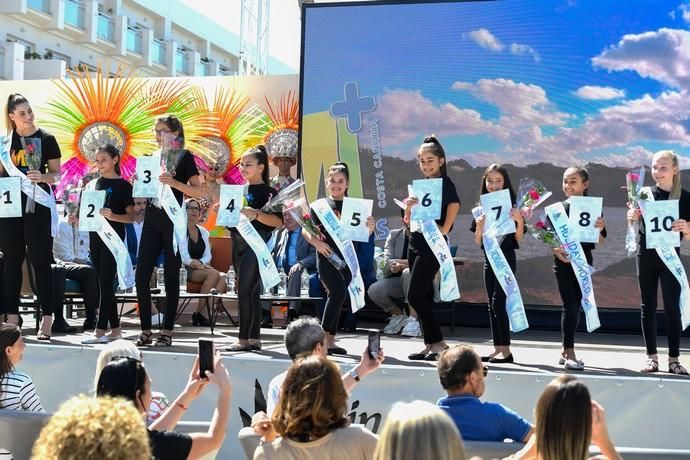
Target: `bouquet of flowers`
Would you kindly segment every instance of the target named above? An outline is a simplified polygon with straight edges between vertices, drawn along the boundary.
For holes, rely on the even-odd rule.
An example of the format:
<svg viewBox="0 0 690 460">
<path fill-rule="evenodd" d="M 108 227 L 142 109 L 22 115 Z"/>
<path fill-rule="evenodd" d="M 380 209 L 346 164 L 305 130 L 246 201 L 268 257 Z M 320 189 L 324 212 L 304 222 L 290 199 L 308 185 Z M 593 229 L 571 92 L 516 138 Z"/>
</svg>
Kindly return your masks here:
<svg viewBox="0 0 690 460">
<path fill-rule="evenodd" d="M 40 170 L 42 163 L 42 159 L 41 138 L 34 138 L 20 137 L 25 156 L 25 160 L 29 170 Z M 28 213 L 35 213 L 35 194 L 36 186 L 34 183 L 33 193 L 32 197 L 27 200 L 25 211 Z"/>
<path fill-rule="evenodd" d="M 561 247 L 561 243 L 550 221 L 546 217 L 545 213 L 542 210 L 533 222 L 525 221 L 525 227 L 528 233 L 532 235 L 536 239 L 553 249 Z"/>
<path fill-rule="evenodd" d="M 271 196 L 266 204 L 261 209 L 262 212 L 279 213 L 288 208 L 292 207 L 293 203 L 294 203 L 301 199 L 306 203 L 304 188 L 304 183 L 301 179 L 297 179 L 295 182 L 284 188 L 277 194 L 275 196 Z"/>
<path fill-rule="evenodd" d="M 527 219 L 532 215 L 534 209 L 550 197 L 552 193 L 545 188 L 539 181 L 531 178 L 522 178 L 518 190 L 516 204 L 517 209 L 519 209 L 522 215 Z"/>
<path fill-rule="evenodd" d="M 627 206 L 632 209 L 639 207 L 639 201 L 648 199 L 645 193 L 641 191 L 644 183 L 645 169 L 642 165 L 639 169 L 632 170 L 626 173 L 626 184 L 628 201 Z M 629 224 L 626 233 L 625 244 L 628 256 L 634 255 L 637 251 L 638 243 L 639 221 L 635 221 Z"/>
<path fill-rule="evenodd" d="M 79 208 L 82 188 L 82 181 L 80 180 L 77 185 L 73 185 L 67 188 L 63 196 L 64 198 L 64 205 L 67 212 L 68 216 L 76 216 L 78 212 Z"/>
<path fill-rule="evenodd" d="M 175 171 L 184 152 L 183 147 L 184 143 L 181 137 L 170 134 L 165 134 L 162 139 L 161 150 L 161 165 L 163 172 L 169 173 L 174 176 L 175 175 Z"/>
</svg>

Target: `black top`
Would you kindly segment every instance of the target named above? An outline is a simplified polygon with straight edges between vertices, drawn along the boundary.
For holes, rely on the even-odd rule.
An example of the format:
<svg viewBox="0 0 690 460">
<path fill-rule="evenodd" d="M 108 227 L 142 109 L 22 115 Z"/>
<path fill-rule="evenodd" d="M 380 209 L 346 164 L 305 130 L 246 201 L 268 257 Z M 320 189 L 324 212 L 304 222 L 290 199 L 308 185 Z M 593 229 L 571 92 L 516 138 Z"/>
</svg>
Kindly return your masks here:
<svg viewBox="0 0 690 460">
<path fill-rule="evenodd" d="M 277 195 L 276 190 L 264 183 L 257 184 L 248 185 L 247 193 L 244 197 L 246 201 L 246 206 L 259 210 L 273 197 Z M 251 223 L 257 231 L 265 233 L 273 231 L 275 227 L 267 225 L 255 219 Z M 231 228 L 231 236 L 234 238 L 241 238 L 241 236 L 236 228 Z M 274 214 L 282 219 L 282 212 L 275 212 Z"/>
<path fill-rule="evenodd" d="M 454 184 L 448 176 L 442 176 L 442 193 L 441 214 L 440 219 L 435 220 L 439 226 L 443 226 L 445 222 L 448 204 L 455 203 L 461 204 L 461 202 Z M 410 248 L 417 248 L 422 247 L 427 244 L 421 232 L 413 232 L 410 242 Z M 452 230 L 453 226 L 452 224 L 448 232 Z"/>
<path fill-rule="evenodd" d="M 189 179 L 200 174 L 199 173 L 193 155 L 190 151 L 184 149 L 184 153 L 181 157 L 175 171 L 174 179 L 184 184 L 188 183 Z M 153 205 L 150 200 L 146 210 L 145 226 L 147 221 L 151 222 L 152 219 L 169 219 L 164 209 Z M 173 193 L 179 205 L 182 206 L 184 196 L 183 192 L 173 187 L 171 187 Z"/>
<path fill-rule="evenodd" d="M 326 230 L 316 213 L 312 211 L 311 213 L 313 221 L 318 227 L 321 232 L 325 237 L 325 241 L 331 248 L 334 251 L 341 257 L 343 257 L 331 236 Z M 342 212 L 343 200 L 335 200 L 327 196 L 326 200 L 328 204 L 335 214 L 339 220 Z"/>
<path fill-rule="evenodd" d="M 31 139 L 39 139 L 41 145 L 40 149 L 41 157 L 41 161 L 39 171 L 44 175 L 47 171 L 47 161 L 53 159 L 59 159 L 62 155 L 58 144 L 54 136 L 39 128 L 34 134 L 25 137 Z M 22 137 L 13 131 L 10 149 L 10 156 L 14 164 L 22 173 L 26 174 L 29 169 L 26 159 L 26 153 L 22 144 Z M 48 192 L 50 186 L 41 182 L 40 186 Z M 7 177 L 8 175 L 7 171 L 4 171 L 2 176 Z"/>
<path fill-rule="evenodd" d="M 595 243 L 585 242 L 580 242 L 581 246 L 585 255 L 588 264 L 592 265 L 593 261 L 593 257 L 591 251 L 595 249 L 596 245 Z M 563 262 L 554 255 L 554 266 L 561 267 L 570 266 L 570 264 Z M 569 216 L 569 209 L 570 203 L 566 201 L 562 202 L 567 216 Z M 600 234 L 603 238 L 607 238 L 607 231 L 605 227 L 603 227 Z"/>
<path fill-rule="evenodd" d="M 95 190 L 106 190 L 106 196 L 103 208 L 109 208 L 115 214 L 126 214 L 126 208 L 133 205 L 132 193 L 133 189 L 131 184 L 122 178 L 109 179 L 109 178 L 100 177 L 96 183 Z M 112 227 L 124 241 L 125 235 L 125 224 L 120 222 L 108 221 Z"/>
<path fill-rule="evenodd" d="M 506 253 L 509 251 L 513 251 L 519 248 L 519 244 L 515 237 L 515 233 L 500 236 L 496 237 L 500 240 L 502 237 L 503 239 L 500 245 L 502 252 Z M 470 231 L 474 234 L 476 231 L 477 226 L 475 220 L 473 220 L 470 227 Z M 484 249 L 483 242 L 480 248 Z M 516 225 L 517 228 L 517 222 Z"/>
<path fill-rule="evenodd" d="M 173 432 L 148 430 L 149 439 L 152 450 L 152 457 L 158 460 L 186 460 L 191 452 L 192 444 L 192 439 L 188 434 Z"/>
<path fill-rule="evenodd" d="M 681 194 L 679 200 L 679 218 L 690 221 L 690 192 L 684 189 L 681 189 Z M 670 192 L 660 189 L 655 185 L 651 187 L 651 188 L 655 201 L 669 200 Z M 640 218 L 640 226 L 639 251 L 647 250 L 644 219 Z M 679 252 L 679 247 L 675 249 Z M 651 251 L 655 251 L 655 249 L 651 249 Z M 682 232 L 681 237 L 682 239 Z"/>
<path fill-rule="evenodd" d="M 188 246 L 188 250 L 189 254 L 192 259 L 201 260 L 204 254 L 206 247 L 205 243 L 200 230 L 198 232 L 198 238 L 196 242 L 192 240 L 191 235 L 187 232 Z M 199 229 L 199 226 L 196 226 L 198 230 Z"/>
</svg>

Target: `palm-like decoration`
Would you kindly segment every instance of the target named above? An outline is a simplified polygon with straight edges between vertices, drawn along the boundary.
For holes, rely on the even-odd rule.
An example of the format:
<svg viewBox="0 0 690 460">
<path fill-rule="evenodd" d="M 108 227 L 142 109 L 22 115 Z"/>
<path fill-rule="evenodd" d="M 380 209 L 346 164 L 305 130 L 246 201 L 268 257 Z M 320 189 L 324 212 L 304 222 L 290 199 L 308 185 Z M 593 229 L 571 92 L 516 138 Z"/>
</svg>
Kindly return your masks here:
<svg viewBox="0 0 690 460">
<path fill-rule="evenodd" d="M 298 144 L 298 134 L 299 124 L 298 120 L 299 112 L 299 99 L 292 90 L 286 96 L 282 96 L 278 102 L 271 103 L 266 97 L 267 113 L 268 122 L 264 125 L 265 129 L 261 134 L 261 142 L 266 146 L 268 151 L 271 156 L 289 157 L 295 159 L 297 154 Z"/>
</svg>

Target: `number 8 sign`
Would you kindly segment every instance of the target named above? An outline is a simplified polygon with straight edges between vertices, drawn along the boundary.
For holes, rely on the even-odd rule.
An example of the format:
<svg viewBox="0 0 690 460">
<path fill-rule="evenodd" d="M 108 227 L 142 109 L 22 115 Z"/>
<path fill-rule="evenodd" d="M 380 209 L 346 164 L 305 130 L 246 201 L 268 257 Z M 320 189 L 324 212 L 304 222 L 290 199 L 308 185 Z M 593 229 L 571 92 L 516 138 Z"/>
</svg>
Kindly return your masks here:
<svg viewBox="0 0 690 460">
<path fill-rule="evenodd" d="M 235 227 L 239 224 L 240 218 L 240 212 L 243 206 L 244 185 L 222 185 L 220 191 L 220 199 L 218 216 L 216 221 L 218 226 Z"/>
<path fill-rule="evenodd" d="M 21 179 L 18 177 L 9 177 L 7 178 L 0 178 L 0 218 L 22 217 L 21 198 Z"/>
<path fill-rule="evenodd" d="M 600 230 L 595 227 L 596 221 L 602 214 L 603 199 L 600 197 L 575 196 L 570 198 L 569 226 L 574 238 L 581 242 L 597 243 L 600 235 Z"/>
<path fill-rule="evenodd" d="M 668 247 L 680 247 L 680 233 L 672 231 L 672 225 L 674 221 L 678 220 L 679 212 L 679 200 L 664 200 L 662 201 L 645 201 L 643 214 L 645 227 L 646 244 L 647 248 L 652 249 Z"/>
<path fill-rule="evenodd" d="M 366 219 L 372 215 L 373 200 L 369 199 L 361 199 L 344 197 L 340 220 L 340 224 L 342 231 L 344 237 L 353 241 L 366 242 L 369 240 L 369 231 L 366 225 Z"/>
<path fill-rule="evenodd" d="M 412 186 L 414 195 L 419 199 L 418 204 L 412 207 L 411 214 L 411 219 L 419 221 L 438 220 L 441 216 L 442 187 L 443 181 L 442 177 L 441 178 L 428 179 L 414 180 Z"/>
</svg>

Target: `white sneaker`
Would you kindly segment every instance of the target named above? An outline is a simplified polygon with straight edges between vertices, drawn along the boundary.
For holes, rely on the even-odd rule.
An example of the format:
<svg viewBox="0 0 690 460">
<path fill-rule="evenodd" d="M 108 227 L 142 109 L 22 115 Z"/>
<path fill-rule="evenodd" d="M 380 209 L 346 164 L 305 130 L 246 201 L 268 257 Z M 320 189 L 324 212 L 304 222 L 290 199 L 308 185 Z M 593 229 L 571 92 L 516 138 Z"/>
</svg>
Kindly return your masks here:
<svg viewBox="0 0 690 460">
<path fill-rule="evenodd" d="M 81 341 L 82 344 L 105 344 L 109 343 L 109 341 L 108 337 L 104 335 L 100 337 L 94 336 L 89 337 Z"/>
<path fill-rule="evenodd" d="M 399 334 L 403 329 L 407 323 L 408 319 L 408 316 L 404 314 L 398 315 L 393 315 L 389 318 L 388 322 L 384 328 L 383 331 L 384 334 L 390 334 L 392 335 Z"/>
<path fill-rule="evenodd" d="M 401 333 L 402 336 L 415 337 L 421 337 L 422 333 L 420 324 L 417 318 L 409 317 Z"/>
</svg>

